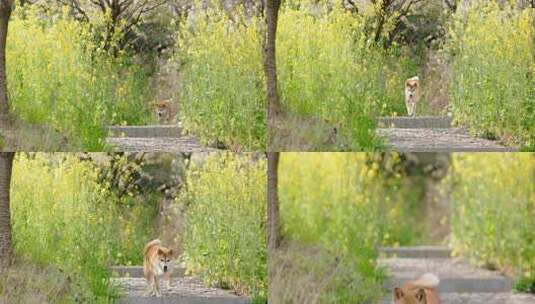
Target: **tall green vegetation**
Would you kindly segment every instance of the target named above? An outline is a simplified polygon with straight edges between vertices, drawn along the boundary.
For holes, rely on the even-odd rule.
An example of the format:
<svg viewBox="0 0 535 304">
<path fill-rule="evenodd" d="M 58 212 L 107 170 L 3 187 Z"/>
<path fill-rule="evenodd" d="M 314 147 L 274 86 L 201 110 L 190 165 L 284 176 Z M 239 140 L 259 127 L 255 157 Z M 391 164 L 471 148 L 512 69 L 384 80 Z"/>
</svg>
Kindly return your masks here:
<svg viewBox="0 0 535 304">
<path fill-rule="evenodd" d="M 375 125 L 374 118 L 378 115 L 388 115 L 405 112 L 402 94 L 404 80 L 409 77 L 414 69 L 413 65 L 402 53 L 400 48 L 395 45 L 386 50 L 376 45 L 366 34 L 366 17 L 350 13 L 337 6 L 333 7 L 330 11 L 325 8 L 317 8 L 314 14 L 305 9 L 295 9 L 290 6 L 283 8 L 280 15 L 277 48 L 278 73 L 281 86 L 280 90 L 283 105 L 291 112 L 298 115 L 319 118 L 338 128 L 342 136 L 348 138 L 351 150 L 372 149 L 378 145 L 374 132 Z"/>
<path fill-rule="evenodd" d="M 149 97 L 148 71 L 123 52 L 111 56 L 92 34 L 87 24 L 76 22 L 65 12 L 61 15 L 44 15 L 36 9 L 32 9 L 16 10 L 11 20 L 7 46 L 7 63 L 8 89 L 14 114 L 29 124 L 46 124 L 63 134 L 68 139 L 71 149 L 101 150 L 104 145 L 105 125 L 114 124 L 144 124 L 151 117 L 146 101 Z"/>
<path fill-rule="evenodd" d="M 386 274 L 376 263 L 378 252 L 377 248 L 382 245 L 406 244 L 411 241 L 409 234 L 414 233 L 408 222 L 412 222 L 404 195 L 400 188 L 401 175 L 391 177 L 389 182 L 379 171 L 379 165 L 368 158 L 365 154 L 351 153 L 324 153 L 318 154 L 296 153 L 282 153 L 279 174 L 281 216 L 283 239 L 287 242 L 286 256 L 280 256 L 276 264 L 278 274 L 273 282 L 277 291 L 277 299 L 284 303 L 300 302 L 315 303 L 339 303 L 344 302 L 361 303 L 378 301 L 382 293 L 382 282 Z M 389 162 L 392 167 L 400 160 L 397 154 L 393 154 Z"/>
<path fill-rule="evenodd" d="M 524 145 L 532 149 L 535 145 L 535 88 L 533 84 L 535 77 L 535 33 L 533 29 L 533 12 L 529 10 L 518 11 L 506 5 L 501 8 L 492 0 L 485 3 L 476 2 L 466 12 L 460 11 L 454 17 L 454 22 L 450 29 L 449 38 L 446 46 L 451 56 L 452 78 L 450 93 L 452 99 L 454 116 L 457 122 L 468 126 L 473 133 L 492 138 L 497 138 L 507 143 Z"/>
<path fill-rule="evenodd" d="M 201 276 L 207 283 L 234 289 L 237 293 L 251 295 L 255 303 L 265 303 L 267 296 L 267 257 L 265 229 L 266 221 L 266 160 L 257 155 L 212 154 L 199 166 L 191 167 L 187 174 L 185 190 L 177 200 L 186 207 L 186 233 L 184 239 L 185 259 L 188 270 Z"/>
<path fill-rule="evenodd" d="M 116 293 L 110 285 L 108 267 L 113 264 L 141 264 L 140 250 L 151 234 L 151 220 L 155 214 L 154 204 L 133 204 L 134 197 L 126 197 L 119 200 L 106 185 L 99 182 L 99 170 L 90 162 L 78 160 L 74 155 L 62 154 L 48 155 L 38 154 L 27 156 L 21 153 L 15 160 L 12 184 L 12 224 L 15 255 L 26 263 L 56 269 L 52 271 L 60 282 L 62 278 L 61 274 L 67 274 L 64 296 L 67 302 L 108 302 L 114 299 Z M 19 287 L 23 292 L 41 289 L 46 295 L 47 285 L 37 286 L 32 282 L 25 282 L 29 285 Z M 59 299 L 46 299 L 56 303 Z"/>
<path fill-rule="evenodd" d="M 477 264 L 500 269 L 517 276 L 524 278 L 518 288 L 535 290 L 535 226 L 535 158 L 532 154 L 513 153 L 507 154 L 461 154 L 453 156 L 452 173 L 445 182 L 453 204 L 453 210 L 451 219 L 452 231 L 452 246 L 458 252 L 470 258 Z"/>
<path fill-rule="evenodd" d="M 181 75 L 182 87 L 180 93 L 180 115 L 186 129 L 198 134 L 205 143 L 217 143 L 222 144 L 234 150 L 262 150 L 266 144 L 266 107 L 264 79 L 262 67 L 262 35 L 260 31 L 261 20 L 255 17 L 247 18 L 240 12 L 227 13 L 221 8 L 209 8 L 204 12 L 191 16 L 182 32 L 179 40 L 180 50 L 177 55 L 177 59 L 182 65 Z"/>
</svg>

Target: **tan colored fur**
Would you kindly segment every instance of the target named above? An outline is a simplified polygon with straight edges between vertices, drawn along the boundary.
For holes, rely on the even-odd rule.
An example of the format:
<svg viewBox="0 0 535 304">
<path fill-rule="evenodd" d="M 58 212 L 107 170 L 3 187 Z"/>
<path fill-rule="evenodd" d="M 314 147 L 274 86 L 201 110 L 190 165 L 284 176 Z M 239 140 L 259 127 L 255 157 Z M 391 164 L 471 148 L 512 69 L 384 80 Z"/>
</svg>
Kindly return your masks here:
<svg viewBox="0 0 535 304">
<path fill-rule="evenodd" d="M 413 117 L 416 116 L 416 107 L 419 102 L 420 96 L 420 84 L 418 76 L 416 76 L 406 80 L 405 85 L 405 102 L 408 114 L 408 115 Z"/>
<path fill-rule="evenodd" d="M 154 112 L 157 119 L 159 123 L 166 124 L 170 124 L 176 122 L 177 110 L 177 108 L 175 104 L 169 99 L 165 100 L 162 100 L 153 102 L 152 104 L 154 108 Z"/>
<path fill-rule="evenodd" d="M 438 287 L 439 281 L 438 277 L 432 274 L 425 274 L 416 280 L 407 282 L 402 288 L 396 287 L 393 292 L 393 304 L 440 304 L 441 302 L 437 292 L 435 288 Z"/>
<path fill-rule="evenodd" d="M 162 246 L 160 240 L 157 239 L 149 242 L 145 247 L 143 252 L 144 256 L 144 275 L 147 281 L 148 287 L 148 293 L 157 297 L 161 296 L 159 281 L 160 277 L 165 277 L 167 284 L 167 289 L 170 289 L 170 281 L 173 268 L 172 266 L 173 250 Z"/>
</svg>

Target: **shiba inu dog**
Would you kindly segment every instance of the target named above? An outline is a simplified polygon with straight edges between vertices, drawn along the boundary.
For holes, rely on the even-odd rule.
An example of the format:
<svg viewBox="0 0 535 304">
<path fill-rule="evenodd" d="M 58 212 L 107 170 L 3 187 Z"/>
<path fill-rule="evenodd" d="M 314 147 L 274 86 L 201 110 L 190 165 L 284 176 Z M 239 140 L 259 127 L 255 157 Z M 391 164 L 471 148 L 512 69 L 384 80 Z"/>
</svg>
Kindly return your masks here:
<svg viewBox="0 0 535 304">
<path fill-rule="evenodd" d="M 439 285 L 440 281 L 438 277 L 433 274 L 428 273 L 423 275 L 419 278 L 413 281 L 406 282 L 403 288 L 396 287 L 393 292 L 393 304 L 441 304 L 438 294 L 435 288 Z"/>
<path fill-rule="evenodd" d="M 420 97 L 420 86 L 419 77 L 415 76 L 406 80 L 405 85 L 405 102 L 408 114 L 410 116 L 414 117 L 416 114 L 416 106 L 419 101 Z"/>
<path fill-rule="evenodd" d="M 144 251 L 144 275 L 147 281 L 148 287 L 148 294 L 159 297 L 161 294 L 159 283 L 160 277 L 165 277 L 167 282 L 166 286 L 168 290 L 170 287 L 171 274 L 173 269 L 173 264 L 172 260 L 173 254 L 173 250 L 162 246 L 159 239 L 156 239 L 146 244 Z"/>
<path fill-rule="evenodd" d="M 177 113 L 177 109 L 175 104 L 169 99 L 166 100 L 156 101 L 155 101 L 151 104 L 153 105 L 156 117 L 159 123 L 168 124 L 175 122 L 175 120 Z"/>
</svg>

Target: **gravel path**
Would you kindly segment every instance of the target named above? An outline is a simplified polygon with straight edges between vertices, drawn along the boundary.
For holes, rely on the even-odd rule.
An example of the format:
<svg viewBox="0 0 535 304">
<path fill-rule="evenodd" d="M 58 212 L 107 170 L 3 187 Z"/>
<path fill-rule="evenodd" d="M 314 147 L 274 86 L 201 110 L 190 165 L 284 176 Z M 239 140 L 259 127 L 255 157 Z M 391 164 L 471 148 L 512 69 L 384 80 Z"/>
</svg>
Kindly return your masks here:
<svg viewBox="0 0 535 304">
<path fill-rule="evenodd" d="M 503 146 L 494 141 L 479 138 L 475 138 L 468 134 L 465 129 L 457 128 L 380 128 L 376 131 L 379 136 L 386 138 L 386 148 L 389 150 L 394 150 L 402 152 L 477 152 L 490 151 L 498 152 L 515 151 L 515 148 Z"/>
<path fill-rule="evenodd" d="M 165 284 L 161 281 L 162 297 L 158 298 L 146 295 L 147 289 L 147 285 L 144 278 L 114 278 L 112 282 L 121 288 L 124 296 L 122 302 L 127 303 L 179 303 L 183 304 L 196 303 L 210 303 L 217 304 L 222 303 L 227 304 L 244 304 L 249 303 L 249 299 L 245 297 L 241 297 L 234 294 L 230 291 L 216 288 L 205 287 L 199 280 L 189 277 L 176 277 L 172 279 L 170 289 L 165 289 Z"/>
<path fill-rule="evenodd" d="M 106 142 L 113 147 L 114 150 L 119 151 L 132 151 L 155 152 L 205 152 L 216 151 L 216 149 L 205 147 L 199 144 L 198 140 L 193 137 L 184 136 L 179 138 L 165 137 L 142 138 L 140 137 L 111 137 L 107 138 Z"/>
<path fill-rule="evenodd" d="M 504 293 L 444 293 L 439 296 L 443 304 L 531 304 L 535 303 L 535 296 L 531 295 L 524 294 Z M 385 299 L 381 304 L 391 304 L 393 300 L 389 299 Z"/>
<path fill-rule="evenodd" d="M 406 281 L 415 279 L 425 273 L 433 273 L 439 277 L 440 283 L 437 289 L 439 293 L 442 304 L 522 304 L 535 303 L 535 295 L 516 293 L 512 291 L 512 280 L 502 275 L 498 272 L 474 267 L 464 260 L 459 258 L 426 258 L 409 256 L 403 257 L 383 258 L 379 260 L 379 265 L 387 267 L 390 277 L 385 283 L 385 287 L 389 292 L 381 304 L 391 304 L 393 300 L 389 298 L 394 286 L 402 286 Z M 421 255 L 417 249 L 423 251 L 436 248 L 422 246 L 420 247 L 403 247 L 403 251 L 410 255 L 411 252 Z"/>
</svg>

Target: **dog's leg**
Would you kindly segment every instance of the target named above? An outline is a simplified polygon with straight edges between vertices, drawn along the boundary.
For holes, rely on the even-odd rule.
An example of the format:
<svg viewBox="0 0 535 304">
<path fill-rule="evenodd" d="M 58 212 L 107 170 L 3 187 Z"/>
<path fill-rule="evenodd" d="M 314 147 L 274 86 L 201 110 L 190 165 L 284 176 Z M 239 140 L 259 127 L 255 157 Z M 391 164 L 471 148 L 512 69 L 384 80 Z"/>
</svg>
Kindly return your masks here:
<svg viewBox="0 0 535 304">
<path fill-rule="evenodd" d="M 147 291 L 145 295 L 148 296 L 153 296 L 154 294 L 154 283 L 153 276 L 150 274 L 149 273 L 146 277 L 147 287 Z"/>
<path fill-rule="evenodd" d="M 412 112 L 411 116 L 414 117 L 416 116 L 416 111 L 415 113 L 416 107 L 416 103 L 414 100 L 411 104 L 411 114 Z"/>
<path fill-rule="evenodd" d="M 154 287 L 155 287 L 156 297 L 161 297 L 161 293 L 159 284 L 159 280 L 157 276 L 154 276 L 154 284 L 155 282 Z"/>
<path fill-rule="evenodd" d="M 170 273 L 169 271 L 164 274 L 166 281 L 166 289 L 169 290 L 171 289 L 171 271 Z"/>
</svg>

